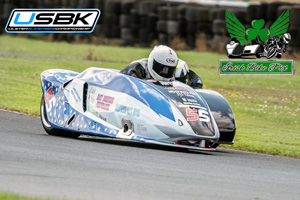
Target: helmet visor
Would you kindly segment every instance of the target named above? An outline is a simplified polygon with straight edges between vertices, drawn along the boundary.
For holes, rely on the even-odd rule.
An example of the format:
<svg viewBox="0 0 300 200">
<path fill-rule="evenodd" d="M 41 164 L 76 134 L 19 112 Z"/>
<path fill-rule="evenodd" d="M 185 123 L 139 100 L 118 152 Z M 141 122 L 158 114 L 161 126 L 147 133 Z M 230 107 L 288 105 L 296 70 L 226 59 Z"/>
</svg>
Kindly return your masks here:
<svg viewBox="0 0 300 200">
<path fill-rule="evenodd" d="M 153 60 L 153 71 L 159 75 L 165 78 L 172 78 L 175 72 L 176 66 L 170 66 L 164 65 L 160 63 L 158 63 L 154 58 Z"/>
</svg>

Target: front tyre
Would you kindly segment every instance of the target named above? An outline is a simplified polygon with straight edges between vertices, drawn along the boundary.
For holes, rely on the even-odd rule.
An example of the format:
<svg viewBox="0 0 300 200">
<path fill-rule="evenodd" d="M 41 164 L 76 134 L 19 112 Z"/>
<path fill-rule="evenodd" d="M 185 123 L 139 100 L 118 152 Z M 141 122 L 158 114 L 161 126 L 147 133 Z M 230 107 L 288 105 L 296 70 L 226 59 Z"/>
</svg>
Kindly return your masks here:
<svg viewBox="0 0 300 200">
<path fill-rule="evenodd" d="M 50 135 L 66 137 L 73 138 L 77 138 L 81 135 L 79 133 L 68 131 L 63 130 L 55 128 L 52 127 L 49 122 L 47 117 L 45 104 L 44 95 L 43 95 L 41 99 L 40 110 L 41 119 L 42 125 L 46 132 Z"/>
<path fill-rule="evenodd" d="M 269 59 L 275 56 L 277 52 L 277 50 L 271 47 L 268 51 L 267 54 L 266 58 L 267 56 L 267 59 Z"/>
</svg>

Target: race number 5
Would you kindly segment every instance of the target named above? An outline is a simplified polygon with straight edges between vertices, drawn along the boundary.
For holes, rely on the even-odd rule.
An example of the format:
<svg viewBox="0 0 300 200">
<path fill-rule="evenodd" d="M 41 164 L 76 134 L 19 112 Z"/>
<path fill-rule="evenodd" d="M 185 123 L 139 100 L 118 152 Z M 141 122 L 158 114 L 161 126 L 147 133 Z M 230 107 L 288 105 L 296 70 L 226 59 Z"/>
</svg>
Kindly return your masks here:
<svg viewBox="0 0 300 200">
<path fill-rule="evenodd" d="M 210 119 L 208 115 L 208 112 L 204 110 L 199 109 L 197 112 L 197 109 L 186 109 L 187 121 L 195 121 L 199 120 L 205 122 L 210 122 Z"/>
</svg>

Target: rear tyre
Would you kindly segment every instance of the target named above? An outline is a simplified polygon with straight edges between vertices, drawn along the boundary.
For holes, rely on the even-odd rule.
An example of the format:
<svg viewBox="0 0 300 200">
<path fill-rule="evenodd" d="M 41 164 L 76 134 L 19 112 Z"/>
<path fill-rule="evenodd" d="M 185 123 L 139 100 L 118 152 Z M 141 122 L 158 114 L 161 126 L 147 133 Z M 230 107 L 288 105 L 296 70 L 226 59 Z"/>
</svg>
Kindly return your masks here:
<svg viewBox="0 0 300 200">
<path fill-rule="evenodd" d="M 43 95 L 41 99 L 40 110 L 41 119 L 42 125 L 46 132 L 50 135 L 65 137 L 72 138 L 77 138 L 81 135 L 79 133 L 68 131 L 63 130 L 55 128 L 52 127 L 49 122 L 47 117 L 45 104 L 44 95 Z"/>
</svg>

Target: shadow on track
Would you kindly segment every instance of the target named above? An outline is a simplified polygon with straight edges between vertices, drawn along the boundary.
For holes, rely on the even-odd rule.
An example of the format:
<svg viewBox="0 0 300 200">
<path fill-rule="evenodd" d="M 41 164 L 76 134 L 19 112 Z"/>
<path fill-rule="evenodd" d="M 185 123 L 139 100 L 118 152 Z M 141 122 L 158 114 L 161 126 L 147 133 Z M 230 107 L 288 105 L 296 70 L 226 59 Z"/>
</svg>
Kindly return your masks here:
<svg viewBox="0 0 300 200">
<path fill-rule="evenodd" d="M 138 148 L 152 149 L 156 150 L 160 150 L 176 152 L 185 153 L 198 154 L 202 154 L 214 156 L 214 152 L 207 152 L 199 150 L 189 150 L 184 148 L 165 146 L 157 144 L 151 144 L 142 142 L 120 139 L 106 137 L 90 136 L 86 136 L 82 137 L 82 136 L 76 139 L 77 140 L 93 142 L 103 143 L 108 144 L 122 146 L 128 146 Z"/>
</svg>

